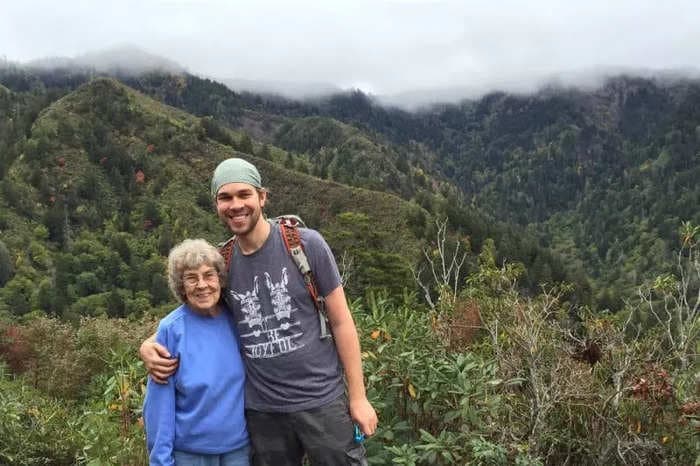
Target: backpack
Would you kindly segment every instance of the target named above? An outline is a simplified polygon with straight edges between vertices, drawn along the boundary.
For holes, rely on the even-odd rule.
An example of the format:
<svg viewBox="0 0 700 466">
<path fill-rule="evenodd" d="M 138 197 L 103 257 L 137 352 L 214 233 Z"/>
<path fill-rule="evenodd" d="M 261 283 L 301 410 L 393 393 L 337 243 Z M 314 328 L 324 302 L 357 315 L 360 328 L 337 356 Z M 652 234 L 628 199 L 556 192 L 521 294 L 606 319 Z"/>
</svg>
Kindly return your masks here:
<svg viewBox="0 0 700 466">
<path fill-rule="evenodd" d="M 319 295 L 317 285 L 306 255 L 302 246 L 299 228 L 306 228 L 306 226 L 299 216 L 293 215 L 282 215 L 268 220 L 270 223 L 279 225 L 283 241 L 287 250 L 302 276 L 307 290 L 318 313 L 321 331 L 320 335 L 320 339 L 333 338 L 328 328 L 328 319 L 326 310 L 324 297 Z M 229 270 L 232 257 L 237 237 L 234 235 L 226 241 L 219 244 L 219 250 L 225 261 L 226 270 Z"/>
</svg>

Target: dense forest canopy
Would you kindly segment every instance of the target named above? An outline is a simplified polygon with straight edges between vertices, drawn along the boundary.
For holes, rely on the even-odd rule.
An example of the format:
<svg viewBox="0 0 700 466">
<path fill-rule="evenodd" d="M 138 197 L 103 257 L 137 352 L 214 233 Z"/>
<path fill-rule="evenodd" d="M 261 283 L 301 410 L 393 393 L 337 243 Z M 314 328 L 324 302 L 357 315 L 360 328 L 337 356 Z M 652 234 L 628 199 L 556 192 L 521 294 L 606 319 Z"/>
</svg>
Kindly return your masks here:
<svg viewBox="0 0 700 466">
<path fill-rule="evenodd" d="M 326 115 L 379 134 L 401 146 L 423 145 L 432 156 L 422 158 L 424 170 L 441 175 L 454 183 L 466 203 L 474 205 L 500 220 L 527 227 L 546 245 L 564 257 L 569 266 L 576 264 L 592 276 L 600 307 L 616 310 L 622 306 L 622 299 L 633 295 L 636 284 L 670 268 L 678 227 L 683 220 L 698 221 L 700 217 L 697 207 L 700 197 L 696 182 L 700 160 L 700 81 L 641 78 L 624 76 L 608 79 L 601 88 L 590 91 L 548 87 L 533 95 L 494 93 L 477 100 L 438 106 L 413 113 L 380 106 L 358 91 L 306 105 L 276 100 L 260 104 L 284 115 Z"/>
<path fill-rule="evenodd" d="M 137 77 L 117 76 L 127 87 L 112 80 L 96 79 L 94 71 L 62 69 L 48 71 L 9 67 L 2 70 L 6 110 L 17 113 L 17 121 L 10 119 L 1 141 L 7 149 L 2 165 L 5 218 L 21 217 L 34 224 L 10 222 L 5 242 L 15 255 L 28 247 L 29 231 L 44 228 L 48 232 L 33 239 L 51 255 L 70 254 L 76 238 L 91 233 L 97 250 L 113 243 L 111 230 L 129 245 L 143 235 L 153 244 L 136 255 L 124 254 L 118 266 L 151 277 L 155 265 L 173 243 L 196 231 L 218 242 L 227 235 L 216 224 L 206 192 L 206 176 L 220 158 L 237 154 L 255 158 L 269 177 L 273 200 L 270 213 L 292 212 L 300 214 L 312 226 L 325 232 L 338 255 L 346 254 L 362 277 L 350 293 L 359 297 L 368 289 L 413 289 L 410 270 L 423 261 L 421 242 L 431 237 L 435 219 L 448 218 L 452 230 L 463 237 L 472 251 L 478 252 L 486 238 L 494 238 L 501 259 L 522 262 L 528 271 L 521 283 L 534 291 L 542 281 L 575 281 L 582 301 L 591 299 L 584 271 L 569 266 L 543 246 L 536 235 L 500 221 L 474 204 L 467 204 L 461 190 L 435 169 L 437 154 L 421 143 L 396 144 L 383 135 L 324 116 L 295 117 L 266 111 L 266 100 L 232 92 L 220 84 L 190 75 L 153 73 Z M 99 310 L 103 308 L 107 294 L 142 293 L 153 306 L 167 302 L 167 293 L 154 291 L 162 284 L 124 277 L 112 280 L 103 275 L 97 277 L 98 284 L 74 294 L 61 282 L 58 295 L 69 294 L 53 302 L 50 311 L 59 315 L 80 299 L 101 295 Z M 23 286 L 10 284 L 14 313 L 21 314 L 37 307 L 38 292 L 28 297 Z M 25 261 L 26 280 L 35 280 L 34 273 L 52 272 L 60 258 L 43 265 Z M 66 274 L 73 285 L 83 265 L 74 264 Z M 157 100 L 151 100 L 131 91 L 135 88 Z M 277 170 L 295 172 L 276 177 Z M 17 273 L 15 282 L 22 283 L 23 273 Z"/>
</svg>

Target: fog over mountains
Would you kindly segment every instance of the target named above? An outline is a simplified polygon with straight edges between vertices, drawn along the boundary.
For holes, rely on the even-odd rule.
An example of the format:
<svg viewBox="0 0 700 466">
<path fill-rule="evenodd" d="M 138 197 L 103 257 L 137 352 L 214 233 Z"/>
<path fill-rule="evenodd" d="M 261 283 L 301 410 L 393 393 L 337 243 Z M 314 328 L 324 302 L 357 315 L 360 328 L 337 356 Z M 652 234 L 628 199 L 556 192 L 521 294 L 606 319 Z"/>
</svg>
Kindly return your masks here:
<svg viewBox="0 0 700 466">
<path fill-rule="evenodd" d="M 122 72 L 128 74 L 139 74 L 151 71 L 163 71 L 175 73 L 184 72 L 185 67 L 167 58 L 153 54 L 133 45 L 125 45 L 103 50 L 95 50 L 73 57 L 48 57 L 29 61 L 26 66 L 47 69 L 52 69 L 65 67 L 70 68 L 91 68 L 98 72 Z"/>
<path fill-rule="evenodd" d="M 641 278 L 666 271 L 681 221 L 700 222 L 697 180 L 700 133 L 700 83 L 694 70 L 631 70 L 620 67 L 542 77 L 538 82 L 507 80 L 480 87 L 475 82 L 459 87 L 436 87 L 387 95 L 353 91 L 321 81 L 307 85 L 284 79 L 269 81 L 222 79 L 137 49 L 121 48 L 72 58 L 43 60 L 24 66 L 5 61 L 3 92 L 6 108 L 23 117 L 23 128 L 6 121 L 7 166 L 28 148 L 40 147 L 56 139 L 50 127 L 36 133 L 36 145 L 21 143 L 21 136 L 34 126 L 33 120 L 57 98 L 103 76 L 202 120 L 185 126 L 224 145 L 325 180 L 403 196 L 429 212 L 446 214 L 457 228 L 467 232 L 475 252 L 489 234 L 483 224 L 507 224 L 537 232 L 538 240 L 526 245 L 504 239 L 504 256 L 526 261 L 529 284 L 561 279 L 563 268 L 524 252 L 537 242 L 563 255 L 576 271 L 587 271 L 596 283 L 591 287 L 601 306 L 618 310 Z M 156 143 L 144 135 L 155 148 L 171 140 L 176 154 L 191 134 L 173 129 Z M 108 95 L 99 97 L 109 125 L 122 109 Z M 87 145 L 98 148 L 109 127 L 96 127 Z M 486 215 L 480 219 L 468 212 L 448 210 L 455 207 L 477 209 Z M 164 131 L 162 124 L 143 123 L 151 131 Z M 134 115 L 120 115 L 118 122 L 130 121 Z M 392 105 L 422 110 L 407 112 Z M 97 96 L 102 87 L 90 86 Z M 60 134 L 74 134 L 64 127 Z M 79 132 L 90 132 L 91 124 Z"/>
<path fill-rule="evenodd" d="M 67 68 L 92 69 L 97 73 L 119 73 L 134 75 L 155 71 L 177 73 L 186 72 L 220 82 L 237 92 L 247 92 L 280 96 L 288 99 L 299 100 L 315 99 L 358 89 L 369 95 L 379 104 L 413 110 L 424 108 L 434 104 L 457 103 L 465 99 L 474 100 L 494 91 L 523 95 L 533 94 L 545 88 L 576 88 L 584 90 L 593 90 L 600 87 L 607 78 L 624 75 L 657 80 L 661 82 L 675 82 L 682 79 L 698 79 L 700 72 L 698 68 L 690 67 L 662 70 L 647 68 L 616 67 L 608 66 L 537 75 L 525 73 L 515 76 L 506 76 L 488 83 L 483 82 L 483 77 L 475 77 L 474 82 L 466 82 L 460 85 L 427 87 L 395 92 L 375 93 L 370 89 L 355 86 L 345 87 L 328 82 L 318 81 L 313 82 L 287 80 L 282 77 L 277 80 L 256 80 L 225 76 L 204 75 L 195 69 L 190 69 L 169 58 L 152 53 L 134 45 L 126 44 L 102 50 L 96 50 L 72 57 L 47 57 L 18 64 L 32 68 L 47 69 Z M 10 63 L 6 58 L 5 63 Z"/>
</svg>

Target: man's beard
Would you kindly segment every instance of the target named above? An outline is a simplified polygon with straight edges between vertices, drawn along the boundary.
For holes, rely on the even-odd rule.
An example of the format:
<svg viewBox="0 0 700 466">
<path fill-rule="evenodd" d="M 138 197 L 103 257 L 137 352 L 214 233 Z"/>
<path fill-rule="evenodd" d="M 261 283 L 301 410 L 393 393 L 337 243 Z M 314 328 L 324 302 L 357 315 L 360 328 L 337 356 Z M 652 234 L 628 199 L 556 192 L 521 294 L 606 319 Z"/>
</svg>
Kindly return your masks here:
<svg viewBox="0 0 700 466">
<path fill-rule="evenodd" d="M 262 219 L 261 209 L 253 209 L 249 214 L 248 221 L 247 225 L 240 227 L 236 227 L 231 224 L 232 219 L 227 218 L 225 223 L 229 228 L 233 234 L 240 236 L 242 235 L 244 236 L 254 230 L 258 223 Z"/>
</svg>

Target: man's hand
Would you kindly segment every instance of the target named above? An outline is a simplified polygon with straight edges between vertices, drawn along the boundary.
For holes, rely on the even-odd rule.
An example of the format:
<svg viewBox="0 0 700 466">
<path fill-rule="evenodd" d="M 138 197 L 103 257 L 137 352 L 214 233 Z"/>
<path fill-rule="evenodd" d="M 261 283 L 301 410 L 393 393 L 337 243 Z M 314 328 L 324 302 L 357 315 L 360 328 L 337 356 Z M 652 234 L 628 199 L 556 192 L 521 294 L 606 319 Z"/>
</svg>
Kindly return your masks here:
<svg viewBox="0 0 700 466">
<path fill-rule="evenodd" d="M 349 405 L 350 415 L 354 422 L 358 425 L 360 429 L 366 436 L 370 436 L 375 433 L 378 423 L 378 419 L 375 410 L 366 398 L 362 398 L 357 400 L 350 400 Z"/>
<path fill-rule="evenodd" d="M 178 359 L 171 359 L 171 355 L 165 347 L 159 343 L 155 342 L 153 338 L 149 338 L 141 344 L 139 351 L 140 356 L 150 376 L 156 383 L 163 384 L 167 384 L 167 380 L 176 370 L 178 366 Z"/>
</svg>

